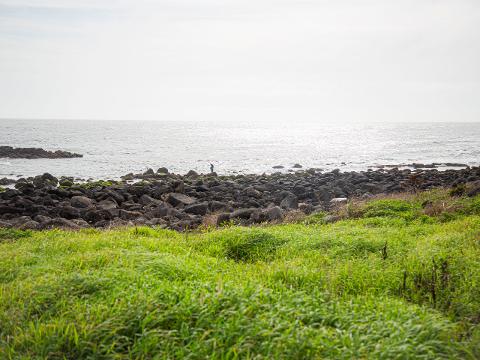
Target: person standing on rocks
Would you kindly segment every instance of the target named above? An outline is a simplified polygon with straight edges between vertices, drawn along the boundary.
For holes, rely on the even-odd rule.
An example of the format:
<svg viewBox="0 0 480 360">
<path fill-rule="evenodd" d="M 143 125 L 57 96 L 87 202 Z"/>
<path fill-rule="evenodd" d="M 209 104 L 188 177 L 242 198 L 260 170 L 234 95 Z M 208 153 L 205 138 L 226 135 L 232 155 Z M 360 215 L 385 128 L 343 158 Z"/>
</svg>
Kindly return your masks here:
<svg viewBox="0 0 480 360">
<path fill-rule="evenodd" d="M 213 173 L 214 171 L 214 166 L 211 162 L 210 164 L 210 172 Z"/>
</svg>

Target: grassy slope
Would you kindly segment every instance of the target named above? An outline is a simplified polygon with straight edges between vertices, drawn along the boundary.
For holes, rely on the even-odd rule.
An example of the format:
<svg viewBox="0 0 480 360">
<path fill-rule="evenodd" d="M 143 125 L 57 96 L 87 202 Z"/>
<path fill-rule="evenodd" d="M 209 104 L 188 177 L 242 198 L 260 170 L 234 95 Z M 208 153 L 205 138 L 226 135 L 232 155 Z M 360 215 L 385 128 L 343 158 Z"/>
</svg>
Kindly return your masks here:
<svg viewBox="0 0 480 360">
<path fill-rule="evenodd" d="M 61 231 L 33 232 L 0 231 L 0 358 L 206 358 L 372 358 L 480 358 L 480 269 L 480 199 L 447 199 L 445 194 L 429 193 L 407 200 L 383 200 L 344 209 L 344 216 L 355 217 L 332 224 L 323 224 L 313 216 L 304 223 L 252 228 L 231 227 L 226 229 L 185 234 L 147 228 L 106 231 L 88 230 L 74 233 Z M 427 197 L 436 205 L 447 202 L 447 211 L 428 210 L 433 216 L 425 216 L 421 204 Z"/>
</svg>

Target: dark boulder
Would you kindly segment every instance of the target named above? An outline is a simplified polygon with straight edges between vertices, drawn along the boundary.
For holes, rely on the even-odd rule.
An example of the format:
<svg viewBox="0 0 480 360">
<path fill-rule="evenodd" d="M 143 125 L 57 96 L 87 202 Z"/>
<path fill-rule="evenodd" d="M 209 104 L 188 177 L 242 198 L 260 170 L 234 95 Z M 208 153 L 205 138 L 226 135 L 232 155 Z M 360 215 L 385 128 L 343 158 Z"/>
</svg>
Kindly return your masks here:
<svg viewBox="0 0 480 360">
<path fill-rule="evenodd" d="M 219 201 L 214 200 L 209 203 L 210 211 L 214 212 L 221 211 L 228 209 L 228 205 L 226 203 Z"/>
<path fill-rule="evenodd" d="M 280 204 L 280 207 L 287 210 L 293 210 L 298 208 L 298 197 L 291 193 L 284 197 Z"/>
<path fill-rule="evenodd" d="M 283 212 L 281 208 L 277 206 L 273 206 L 275 207 L 268 208 L 264 210 L 264 214 L 265 214 L 268 221 L 281 221 L 283 218 Z"/>
<path fill-rule="evenodd" d="M 73 196 L 71 199 L 71 205 L 72 207 L 81 208 L 86 208 L 93 207 L 94 203 L 95 202 L 91 199 L 87 197 L 83 196 Z"/>
<path fill-rule="evenodd" d="M 51 159 L 66 158 L 71 158 L 82 157 L 83 155 L 60 150 L 54 151 L 55 152 L 45 150 L 40 148 L 15 148 L 8 146 L 0 146 L 0 158 L 17 158 L 32 159 L 47 158 Z"/>
<path fill-rule="evenodd" d="M 230 219 L 249 219 L 251 216 L 257 209 L 253 208 L 242 208 L 244 209 L 240 209 L 236 210 L 229 215 Z"/>
<path fill-rule="evenodd" d="M 54 187 L 58 185 L 58 179 L 52 175 L 48 173 L 44 173 L 43 175 L 36 176 L 33 178 L 33 182 L 34 186 L 38 188 L 42 188 L 46 186 L 52 186 Z"/>
<path fill-rule="evenodd" d="M 208 202 L 203 202 L 199 203 L 195 203 L 191 205 L 189 205 L 184 208 L 184 211 L 191 214 L 200 215 L 204 215 L 207 213 L 208 209 Z"/>
<path fill-rule="evenodd" d="M 66 206 L 62 206 L 59 210 L 58 215 L 63 218 L 70 219 L 78 218 L 80 217 L 80 213 L 79 209 L 69 205 L 64 205 Z"/>
<path fill-rule="evenodd" d="M 189 196 L 179 193 L 170 193 L 167 198 L 166 201 L 172 205 L 175 206 L 183 205 L 184 206 L 193 204 L 193 203 L 197 200 Z"/>
<path fill-rule="evenodd" d="M 55 218 L 40 224 L 37 228 L 42 230 L 46 229 L 50 229 L 57 228 L 75 230 L 79 230 L 80 228 L 78 225 L 71 221 L 63 218 Z"/>
<path fill-rule="evenodd" d="M 37 222 L 33 220 L 28 220 L 30 221 L 25 222 L 21 225 L 19 226 L 15 226 L 22 230 L 34 230 L 38 229 L 38 228 L 40 224 Z"/>
</svg>

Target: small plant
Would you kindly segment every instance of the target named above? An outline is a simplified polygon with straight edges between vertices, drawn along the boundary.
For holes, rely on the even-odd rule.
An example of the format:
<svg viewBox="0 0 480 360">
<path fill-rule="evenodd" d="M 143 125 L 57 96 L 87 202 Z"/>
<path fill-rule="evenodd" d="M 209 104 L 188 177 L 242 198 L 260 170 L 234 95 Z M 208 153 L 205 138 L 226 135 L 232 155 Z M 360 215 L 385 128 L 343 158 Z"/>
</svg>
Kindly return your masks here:
<svg viewBox="0 0 480 360">
<path fill-rule="evenodd" d="M 109 181 L 99 180 L 97 181 L 93 181 L 80 184 L 78 185 L 81 187 L 86 189 L 90 189 L 98 187 L 109 187 L 117 183 L 113 181 Z"/>
<path fill-rule="evenodd" d="M 23 230 L 4 228 L 0 228 L 0 242 L 4 241 L 15 240 L 23 238 L 30 237 L 32 234 L 32 232 L 28 230 Z"/>
</svg>

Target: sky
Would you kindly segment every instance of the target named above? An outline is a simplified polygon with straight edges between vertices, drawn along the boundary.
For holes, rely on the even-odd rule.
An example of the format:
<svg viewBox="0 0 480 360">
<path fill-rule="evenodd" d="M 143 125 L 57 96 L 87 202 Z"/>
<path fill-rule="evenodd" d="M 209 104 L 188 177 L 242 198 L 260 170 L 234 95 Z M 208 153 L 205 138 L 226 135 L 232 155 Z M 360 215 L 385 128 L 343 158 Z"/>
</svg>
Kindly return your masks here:
<svg viewBox="0 0 480 360">
<path fill-rule="evenodd" d="M 25 118 L 154 120 L 289 121 L 293 124 L 305 121 L 341 122 L 480 121 L 480 0 L 157 0 L 0 0 L 0 118 Z"/>
</svg>

